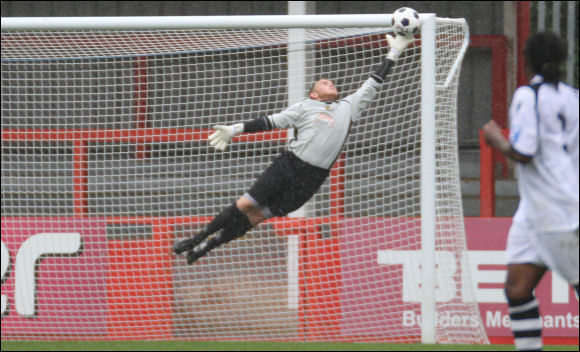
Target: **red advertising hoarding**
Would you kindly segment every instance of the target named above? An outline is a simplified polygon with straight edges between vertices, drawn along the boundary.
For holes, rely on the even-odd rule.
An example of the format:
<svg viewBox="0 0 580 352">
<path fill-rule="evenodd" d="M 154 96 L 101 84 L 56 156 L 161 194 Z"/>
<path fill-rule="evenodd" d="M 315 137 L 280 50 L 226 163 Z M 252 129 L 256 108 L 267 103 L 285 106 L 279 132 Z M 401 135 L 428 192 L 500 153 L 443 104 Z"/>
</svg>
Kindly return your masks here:
<svg viewBox="0 0 580 352">
<path fill-rule="evenodd" d="M 343 335 L 364 335 L 366 331 L 379 332 L 388 337 L 405 330 L 410 334 L 420 335 L 420 278 L 416 278 L 417 268 L 409 267 L 418 261 L 407 260 L 413 256 L 420 256 L 420 244 L 416 242 L 419 236 L 405 236 L 416 239 L 405 244 L 409 249 L 392 250 L 398 235 L 392 235 L 395 220 L 357 219 L 345 221 L 344 228 L 350 229 L 341 234 L 341 255 L 342 287 L 340 300 L 343 316 L 341 327 Z M 507 343 L 512 335 L 510 328 L 508 309 L 503 290 L 506 273 L 504 251 L 511 218 L 466 218 L 465 222 L 470 270 L 475 284 L 475 295 L 486 332 L 492 342 Z M 543 321 L 543 336 L 556 343 L 578 342 L 579 317 L 578 300 L 573 289 L 560 277 L 548 271 L 534 293 L 540 302 L 540 309 Z M 438 277 L 445 290 L 436 288 L 437 304 L 441 305 L 462 299 L 461 280 L 453 270 L 437 268 L 448 272 L 439 272 Z M 465 316 L 442 313 L 438 318 L 438 325 L 448 329 L 478 323 Z M 447 262 L 453 262 L 453 253 L 442 250 L 435 256 L 436 263 L 445 256 L 449 256 Z M 375 292 L 372 301 L 359 293 L 361 285 Z M 416 226 L 409 226 L 403 231 L 419 233 L 420 229 L 418 221 Z M 372 285 L 375 282 L 399 282 L 391 287 Z M 369 232 L 361 230 L 372 227 Z M 454 288 L 448 289 L 451 284 Z"/>
<path fill-rule="evenodd" d="M 125 220 L 69 218 L 2 218 L 2 337 L 58 338 L 113 339 L 129 336 L 141 338 L 171 339 L 174 298 L 170 247 L 174 237 L 173 226 L 178 223 L 194 224 L 208 220 L 199 218 L 177 219 L 153 218 Z M 301 338 L 311 339 L 326 338 L 347 339 L 351 336 L 381 336 L 396 341 L 394 331 L 403 332 L 408 336 L 420 336 L 420 299 L 414 286 L 421 285 L 407 259 L 419 255 L 420 220 L 407 219 L 403 222 L 396 219 L 364 218 L 342 220 L 329 237 L 317 233 L 321 224 L 329 219 L 298 219 L 307 236 L 300 236 L 300 276 L 298 292 L 308 292 L 308 303 L 301 297 L 299 311 Z M 511 218 L 465 218 L 468 255 L 472 276 L 476 282 L 475 293 L 486 332 L 492 341 L 506 343 L 511 336 L 507 307 L 503 293 L 505 274 L 504 248 Z M 536 290 L 544 325 L 543 336 L 558 343 L 578 343 L 578 301 L 572 289 L 559 277 L 548 273 Z M 442 276 L 440 284 L 453 285 L 454 289 L 436 292 L 437 304 L 444 304 L 463 299 L 460 273 L 452 268 Z M 111 223 L 147 225 L 149 233 L 113 235 L 106 230 Z M 438 317 L 439 326 L 446 328 L 475 323 L 468 318 L 443 314 Z M 292 233 L 294 224 L 273 219 L 271 223 L 281 237 Z M 454 254 L 440 249 L 435 258 L 436 262 Z"/>
<path fill-rule="evenodd" d="M 496 341 L 500 342 L 505 340 L 500 337 L 511 337 L 512 333 L 509 327 L 509 314 L 503 291 L 503 283 L 506 277 L 504 253 L 507 237 L 507 233 L 511 224 L 511 218 L 466 218 L 465 222 L 467 237 L 467 243 L 471 253 L 470 258 L 473 275 L 476 281 L 476 295 L 479 305 L 481 316 L 489 337 L 497 337 Z M 542 334 L 547 342 L 578 344 L 579 318 L 579 311 L 578 298 L 575 292 L 563 278 L 548 271 L 534 292 L 540 304 L 540 312 L 542 317 L 543 327 Z"/>
<path fill-rule="evenodd" d="M 66 335 L 70 337 L 107 336 L 106 309 L 107 284 L 102 274 L 108 271 L 108 259 L 106 247 L 105 223 L 101 221 L 66 218 L 2 218 L 1 236 L 2 240 L 2 318 L 1 322 L 2 338 L 13 336 L 43 336 L 47 338 Z"/>
</svg>

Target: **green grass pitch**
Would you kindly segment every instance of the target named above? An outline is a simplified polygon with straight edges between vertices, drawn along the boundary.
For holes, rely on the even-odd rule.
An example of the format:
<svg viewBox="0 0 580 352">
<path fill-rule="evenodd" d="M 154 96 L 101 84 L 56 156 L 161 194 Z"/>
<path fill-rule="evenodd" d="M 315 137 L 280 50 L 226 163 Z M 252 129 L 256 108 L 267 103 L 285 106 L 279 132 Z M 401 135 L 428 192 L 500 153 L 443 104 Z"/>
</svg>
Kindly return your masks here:
<svg viewBox="0 0 580 352">
<path fill-rule="evenodd" d="M 402 344 L 358 343 L 315 343 L 285 342 L 206 342 L 190 341 L 166 342 L 158 341 L 154 342 L 144 341 L 97 342 L 87 341 L 25 342 L 1 342 L 2 351 L 130 351 L 134 350 L 143 351 L 513 351 L 515 347 L 508 345 L 436 345 Z M 545 346 L 544 351 L 579 351 L 578 346 Z"/>
</svg>

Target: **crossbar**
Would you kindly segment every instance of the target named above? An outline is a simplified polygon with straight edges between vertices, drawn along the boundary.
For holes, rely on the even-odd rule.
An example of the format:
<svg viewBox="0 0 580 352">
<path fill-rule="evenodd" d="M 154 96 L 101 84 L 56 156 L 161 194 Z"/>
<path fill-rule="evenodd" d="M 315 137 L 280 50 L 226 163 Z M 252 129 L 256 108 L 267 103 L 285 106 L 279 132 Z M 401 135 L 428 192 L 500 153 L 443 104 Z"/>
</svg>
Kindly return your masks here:
<svg viewBox="0 0 580 352">
<path fill-rule="evenodd" d="M 310 28 L 385 27 L 391 27 L 392 14 L 352 14 L 348 15 L 269 15 L 247 16 L 163 16 L 99 17 L 14 17 L 1 19 L 1 31 L 62 30 L 143 30 L 152 28 L 166 30 L 190 29 L 265 28 L 299 28 L 306 27 Z M 433 14 L 420 14 L 422 19 Z"/>
</svg>

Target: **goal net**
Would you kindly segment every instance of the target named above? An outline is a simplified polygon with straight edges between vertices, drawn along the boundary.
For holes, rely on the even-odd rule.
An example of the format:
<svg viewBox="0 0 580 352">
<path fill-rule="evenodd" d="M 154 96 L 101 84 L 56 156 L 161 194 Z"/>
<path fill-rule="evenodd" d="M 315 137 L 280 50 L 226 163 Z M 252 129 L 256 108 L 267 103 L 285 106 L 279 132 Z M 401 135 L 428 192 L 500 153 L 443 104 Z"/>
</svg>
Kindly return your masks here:
<svg viewBox="0 0 580 352">
<path fill-rule="evenodd" d="M 174 240 L 189 237 L 248 190 L 255 180 L 287 146 L 292 131 L 279 130 L 241 135 L 222 153 L 211 148 L 206 140 L 215 124 L 232 124 L 276 113 L 307 96 L 311 83 L 320 78 L 333 79 L 342 98 L 356 91 L 389 51 L 384 35 L 392 30 L 369 22 L 368 28 L 266 28 L 247 28 L 157 29 L 153 20 L 150 29 L 94 29 L 6 30 L 2 29 L 2 247 L 2 339 L 276 340 L 303 341 L 422 342 L 427 313 L 435 318 L 431 333 L 436 343 L 488 343 L 474 296 L 465 239 L 459 181 L 456 120 L 458 76 L 469 33 L 464 21 L 436 19 L 432 54 L 424 53 L 425 36 L 405 51 L 360 121 L 354 124 L 344 150 L 323 187 L 302 209 L 284 218 L 273 218 L 189 266 L 170 250 Z M 424 213 L 425 189 L 422 176 L 433 178 L 433 231 L 431 256 L 432 290 L 425 290 Z M 422 117 L 427 110 L 434 113 L 432 154 L 426 153 Z M 424 55 L 432 55 L 434 81 L 424 83 Z M 421 173 L 425 154 L 435 164 L 429 176 Z M 425 99 L 425 84 L 431 84 L 434 100 Z M 421 304 L 433 300 L 430 314 Z"/>
</svg>

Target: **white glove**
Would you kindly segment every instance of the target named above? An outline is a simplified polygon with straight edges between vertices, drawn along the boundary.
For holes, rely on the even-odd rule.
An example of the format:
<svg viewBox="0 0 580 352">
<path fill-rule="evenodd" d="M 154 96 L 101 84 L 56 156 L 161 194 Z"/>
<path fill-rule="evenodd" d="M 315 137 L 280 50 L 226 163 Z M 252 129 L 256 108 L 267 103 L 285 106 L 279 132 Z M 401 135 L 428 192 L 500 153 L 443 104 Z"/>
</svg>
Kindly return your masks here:
<svg viewBox="0 0 580 352">
<path fill-rule="evenodd" d="M 216 131 L 209 136 L 208 139 L 210 141 L 210 145 L 215 147 L 217 150 L 224 151 L 229 143 L 233 137 L 243 133 L 244 125 L 245 124 L 241 123 L 230 126 L 217 125 L 213 127 Z"/>
<path fill-rule="evenodd" d="M 389 34 L 388 33 L 386 36 L 390 49 L 387 55 L 387 58 L 395 62 L 399 56 L 415 39 L 413 36 L 396 35 L 398 36 L 394 37 Z"/>
</svg>

